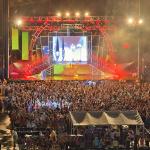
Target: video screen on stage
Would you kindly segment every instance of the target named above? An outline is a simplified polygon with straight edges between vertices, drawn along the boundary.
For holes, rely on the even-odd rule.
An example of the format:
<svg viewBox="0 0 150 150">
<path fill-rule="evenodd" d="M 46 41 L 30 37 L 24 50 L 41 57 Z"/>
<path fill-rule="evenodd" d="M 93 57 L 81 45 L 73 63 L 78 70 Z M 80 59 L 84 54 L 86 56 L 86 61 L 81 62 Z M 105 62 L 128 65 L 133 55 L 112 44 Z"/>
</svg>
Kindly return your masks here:
<svg viewBox="0 0 150 150">
<path fill-rule="evenodd" d="M 87 38 L 86 36 L 53 36 L 53 60 L 55 63 L 68 62 L 74 62 L 72 63 L 81 62 L 87 62 L 88 57 Z"/>
</svg>

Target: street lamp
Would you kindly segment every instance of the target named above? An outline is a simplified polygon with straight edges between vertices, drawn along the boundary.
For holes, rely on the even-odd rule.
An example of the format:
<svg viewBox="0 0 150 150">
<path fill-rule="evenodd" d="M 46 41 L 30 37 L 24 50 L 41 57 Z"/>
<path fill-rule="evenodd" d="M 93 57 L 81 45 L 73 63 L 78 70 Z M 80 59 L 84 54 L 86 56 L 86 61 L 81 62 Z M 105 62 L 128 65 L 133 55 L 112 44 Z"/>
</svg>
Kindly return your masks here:
<svg viewBox="0 0 150 150">
<path fill-rule="evenodd" d="M 128 24 L 132 25 L 138 29 L 138 33 L 137 48 L 137 77 L 139 81 L 141 79 L 140 72 L 141 68 L 140 70 L 140 41 L 139 32 L 139 28 L 143 23 L 144 22 L 142 18 L 137 19 L 129 18 L 128 20 Z"/>
<path fill-rule="evenodd" d="M 127 24 L 133 25 L 134 21 L 134 19 L 132 18 L 128 18 L 127 22 L 129 23 Z"/>
<path fill-rule="evenodd" d="M 139 25 L 143 24 L 143 19 L 139 19 L 138 22 Z"/>
</svg>

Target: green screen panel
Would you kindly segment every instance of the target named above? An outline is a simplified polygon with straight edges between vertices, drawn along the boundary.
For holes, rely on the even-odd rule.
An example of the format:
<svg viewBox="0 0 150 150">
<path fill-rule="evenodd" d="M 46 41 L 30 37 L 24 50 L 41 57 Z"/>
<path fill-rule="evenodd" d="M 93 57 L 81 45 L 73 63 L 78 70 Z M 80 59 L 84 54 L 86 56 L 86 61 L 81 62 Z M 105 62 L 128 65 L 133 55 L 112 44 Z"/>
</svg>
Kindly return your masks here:
<svg viewBox="0 0 150 150">
<path fill-rule="evenodd" d="M 55 66 L 54 64 L 54 74 L 57 75 L 62 74 L 64 70 L 64 65 L 60 64 L 56 64 Z"/>
<path fill-rule="evenodd" d="M 12 28 L 12 50 L 19 50 L 19 33 L 18 29 Z"/>
<path fill-rule="evenodd" d="M 29 33 L 27 32 L 22 32 L 22 60 L 28 60 L 29 58 Z"/>
</svg>

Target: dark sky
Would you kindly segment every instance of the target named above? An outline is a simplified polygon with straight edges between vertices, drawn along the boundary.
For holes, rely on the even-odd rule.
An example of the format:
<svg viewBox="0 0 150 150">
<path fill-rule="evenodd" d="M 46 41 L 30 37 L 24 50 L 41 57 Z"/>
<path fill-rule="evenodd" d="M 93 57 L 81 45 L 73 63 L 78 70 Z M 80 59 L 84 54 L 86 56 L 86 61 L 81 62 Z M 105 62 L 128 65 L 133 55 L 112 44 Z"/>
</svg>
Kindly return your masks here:
<svg viewBox="0 0 150 150">
<path fill-rule="evenodd" d="M 150 23 L 150 0 L 15 0 L 10 0 L 10 16 L 35 16 L 50 15 L 54 15 L 59 11 L 63 13 L 67 11 L 69 11 L 73 13 L 76 11 L 80 11 L 82 13 L 86 12 L 84 11 L 89 11 L 91 15 L 101 16 L 100 15 L 122 16 L 122 23 L 115 33 L 112 36 L 112 40 L 114 43 L 114 45 L 117 50 L 118 54 L 120 54 L 120 58 L 123 60 L 124 56 L 126 56 L 125 59 L 126 61 L 126 57 L 133 59 L 137 56 L 133 55 L 136 53 L 137 49 L 137 45 L 135 40 L 136 36 L 130 34 L 127 33 L 127 26 L 125 26 L 125 22 L 124 21 L 126 16 L 138 16 L 139 12 L 139 1 L 140 1 L 140 12 L 141 16 L 144 20 L 144 24 L 142 28 L 141 40 L 142 42 L 141 48 L 145 59 L 149 61 L 150 53 L 150 48 L 149 50 L 150 44 L 149 40 L 150 38 L 150 27 L 149 29 Z M 130 46 L 131 44 L 131 48 L 123 52 L 122 51 L 122 45 L 127 43 L 128 41 Z M 0 13 L 2 8 L 1 1 L 3 0 L 0 0 Z M 136 44 L 132 47 L 133 43 L 135 43 Z M 1 12 L 0 14 L 0 19 L 1 17 Z"/>
<path fill-rule="evenodd" d="M 127 27 L 124 22 L 126 17 L 131 16 L 138 16 L 139 14 L 139 9 L 141 17 L 144 19 L 144 24 L 142 28 L 141 41 L 142 41 L 141 48 L 143 52 L 143 56 L 144 56 L 146 60 L 149 60 L 150 54 L 150 49 L 149 51 L 150 43 L 149 45 L 150 33 L 150 28 L 149 30 L 150 22 L 150 0 L 10 0 L 11 16 L 24 15 L 31 16 L 31 15 L 35 16 L 44 15 L 54 15 L 59 11 L 63 13 L 67 12 L 65 11 L 71 11 L 69 12 L 73 13 L 80 10 L 81 14 L 85 12 L 85 11 L 89 11 L 92 16 L 108 15 L 109 16 L 123 16 L 120 18 L 122 18 L 120 26 L 115 32 L 112 36 L 112 40 L 114 43 L 115 48 L 118 54 L 121 59 L 126 61 L 128 57 L 130 61 L 131 60 L 135 60 L 133 59 L 136 58 L 137 45 L 136 40 L 137 39 L 136 34 L 136 30 L 133 32 L 127 29 Z M 127 44 L 131 45 L 129 49 L 125 50 L 126 49 L 122 49 L 122 45 Z"/>
<path fill-rule="evenodd" d="M 150 0 L 14 0 L 10 0 L 11 4 L 10 5 L 12 9 L 13 10 L 11 15 L 18 15 L 16 14 L 25 15 L 43 15 L 54 14 L 58 11 L 66 12 L 64 11 L 69 10 L 72 12 L 77 10 L 81 12 L 88 11 L 92 14 L 90 15 L 112 15 L 119 16 L 131 14 L 132 15 L 138 14 L 139 2 L 140 1 L 141 15 L 148 16 L 149 16 Z"/>
</svg>

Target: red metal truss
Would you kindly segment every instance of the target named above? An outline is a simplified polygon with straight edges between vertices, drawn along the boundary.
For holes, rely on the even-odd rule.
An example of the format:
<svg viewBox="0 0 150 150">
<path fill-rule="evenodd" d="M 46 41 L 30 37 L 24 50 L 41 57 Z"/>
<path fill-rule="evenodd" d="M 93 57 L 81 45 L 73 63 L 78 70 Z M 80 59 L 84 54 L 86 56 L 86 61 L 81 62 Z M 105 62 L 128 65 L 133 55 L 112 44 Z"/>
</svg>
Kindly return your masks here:
<svg viewBox="0 0 150 150">
<path fill-rule="evenodd" d="M 44 30 L 45 31 L 59 31 L 65 29 L 69 26 L 69 28 L 72 28 L 83 31 L 88 31 L 93 32 L 91 31 L 96 31 L 100 32 L 104 36 L 106 44 L 109 50 L 109 54 L 113 54 L 113 47 L 110 39 L 107 33 L 107 31 L 114 30 L 113 17 L 111 16 L 95 16 L 76 18 L 72 18 L 52 16 L 36 16 L 34 17 L 22 17 L 23 22 L 23 26 L 21 28 L 22 31 L 28 31 L 32 32 L 32 36 L 30 46 L 30 52 L 32 51 L 35 45 L 38 38 Z"/>
<path fill-rule="evenodd" d="M 97 16 L 81 17 L 77 18 L 75 17 L 73 18 L 69 17 L 65 17 L 49 16 L 42 16 L 26 17 L 27 16 L 23 17 L 22 18 L 24 22 L 33 24 L 34 23 L 40 23 L 38 24 L 46 22 L 49 23 L 57 23 L 55 22 L 60 23 L 90 23 L 88 22 L 96 24 L 101 23 L 110 24 L 108 23 L 112 22 L 114 17 L 110 16 Z"/>
</svg>

